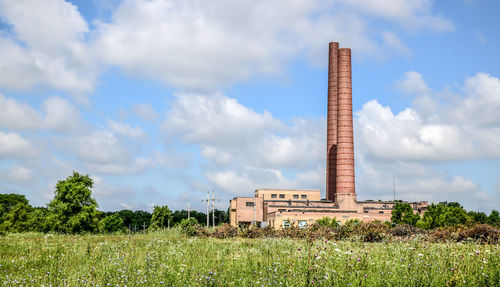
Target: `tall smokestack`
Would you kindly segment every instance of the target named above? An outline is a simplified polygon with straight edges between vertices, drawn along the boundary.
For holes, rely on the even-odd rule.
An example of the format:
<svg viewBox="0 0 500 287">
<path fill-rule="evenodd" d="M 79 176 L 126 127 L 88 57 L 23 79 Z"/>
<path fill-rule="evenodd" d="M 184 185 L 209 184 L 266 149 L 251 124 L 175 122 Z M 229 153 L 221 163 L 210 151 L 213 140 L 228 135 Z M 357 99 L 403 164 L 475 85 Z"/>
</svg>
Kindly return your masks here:
<svg viewBox="0 0 500 287">
<path fill-rule="evenodd" d="M 354 152 L 353 135 L 352 98 L 351 58 L 351 50 L 348 48 L 340 48 L 338 51 L 338 104 L 337 127 L 337 152 L 336 175 L 336 194 L 355 194 Z"/>
<path fill-rule="evenodd" d="M 328 101 L 327 124 L 327 153 L 326 196 L 327 200 L 335 201 L 335 195 L 337 187 L 336 183 L 337 171 L 337 129 L 338 103 L 338 56 L 339 44 L 336 42 L 329 42 L 329 54 L 328 77 Z"/>
</svg>

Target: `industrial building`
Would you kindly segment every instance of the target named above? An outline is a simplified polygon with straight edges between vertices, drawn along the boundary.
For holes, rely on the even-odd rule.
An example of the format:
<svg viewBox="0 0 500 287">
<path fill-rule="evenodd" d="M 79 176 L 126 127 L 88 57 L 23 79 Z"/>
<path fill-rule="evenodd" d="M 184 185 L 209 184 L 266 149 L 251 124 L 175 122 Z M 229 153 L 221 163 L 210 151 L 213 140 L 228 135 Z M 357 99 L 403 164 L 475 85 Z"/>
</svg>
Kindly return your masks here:
<svg viewBox="0 0 500 287">
<path fill-rule="evenodd" d="M 350 219 L 358 219 L 364 222 L 377 220 L 390 222 L 394 201 L 357 201 L 355 186 L 354 151 L 352 103 L 351 52 L 350 48 L 339 48 L 338 42 L 330 42 L 329 46 L 328 89 L 326 188 L 326 199 L 321 199 L 320 189 L 306 190 L 274 189 L 256 189 L 253 197 L 236 197 L 230 201 L 230 222 L 233 227 L 242 224 L 258 224 L 262 226 L 270 226 L 277 229 L 284 228 L 294 225 L 301 227 L 305 227 L 324 217 L 335 217 L 340 224 Z M 421 213 L 427 209 L 428 203 L 424 201 L 409 203 L 415 212 Z"/>
</svg>

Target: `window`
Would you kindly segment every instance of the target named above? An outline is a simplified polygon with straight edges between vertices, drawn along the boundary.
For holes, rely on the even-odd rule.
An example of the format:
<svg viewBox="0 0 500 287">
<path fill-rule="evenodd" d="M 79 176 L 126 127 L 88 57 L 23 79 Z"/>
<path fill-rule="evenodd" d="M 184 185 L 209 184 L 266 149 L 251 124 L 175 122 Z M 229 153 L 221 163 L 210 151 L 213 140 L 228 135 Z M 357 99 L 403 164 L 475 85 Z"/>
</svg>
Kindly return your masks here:
<svg viewBox="0 0 500 287">
<path fill-rule="evenodd" d="M 279 212 L 285 212 L 287 210 L 285 209 L 278 209 Z"/>
<path fill-rule="evenodd" d="M 283 228 L 287 228 L 291 226 L 291 224 L 289 220 L 284 220 L 283 223 Z"/>
<path fill-rule="evenodd" d="M 370 211 L 366 210 L 365 209 L 364 213 L 368 213 Z"/>
<path fill-rule="evenodd" d="M 307 220 L 298 220 L 298 227 L 301 228 L 307 228 Z"/>
<path fill-rule="evenodd" d="M 285 195 L 284 194 L 280 194 L 279 197 L 280 199 L 284 199 L 285 197 Z"/>
<path fill-rule="evenodd" d="M 299 195 L 295 194 L 293 196 L 294 199 L 298 199 L 299 197 Z"/>
<path fill-rule="evenodd" d="M 301 199 L 307 199 L 307 195 L 301 195 Z"/>
<path fill-rule="evenodd" d="M 248 207 L 252 207 L 256 205 L 255 204 L 254 202 L 246 202 L 246 206 Z"/>
<path fill-rule="evenodd" d="M 385 212 L 383 211 L 379 211 L 380 214 L 383 214 Z"/>
<path fill-rule="evenodd" d="M 271 198 L 277 198 L 277 194 L 271 194 Z"/>
</svg>

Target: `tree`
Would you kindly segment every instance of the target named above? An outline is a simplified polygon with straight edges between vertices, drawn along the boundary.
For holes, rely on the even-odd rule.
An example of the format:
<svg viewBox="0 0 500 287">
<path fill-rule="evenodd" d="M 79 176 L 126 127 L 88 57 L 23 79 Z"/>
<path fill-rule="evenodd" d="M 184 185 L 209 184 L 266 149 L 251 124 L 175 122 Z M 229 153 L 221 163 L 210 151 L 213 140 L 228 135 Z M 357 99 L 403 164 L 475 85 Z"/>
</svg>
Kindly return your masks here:
<svg viewBox="0 0 500 287">
<path fill-rule="evenodd" d="M 496 210 L 492 210 L 488 218 L 489 224 L 494 225 L 492 226 L 500 227 L 500 215 L 498 211 Z"/>
<path fill-rule="evenodd" d="M 65 180 L 58 181 L 56 186 L 54 199 L 48 204 L 49 214 L 49 221 L 52 227 L 52 230 L 65 233 L 71 233 L 92 232 L 97 231 L 99 214 L 97 210 L 98 205 L 94 198 L 91 197 L 92 193 L 93 181 L 88 175 L 81 175 L 77 172 L 73 170 L 73 174 Z"/>
<path fill-rule="evenodd" d="M 153 214 L 152 215 L 150 229 L 155 230 L 157 230 L 162 228 L 169 227 L 170 221 L 172 217 L 172 213 L 168 206 L 154 206 Z"/>
<path fill-rule="evenodd" d="M 428 209 L 425 213 L 421 220 L 418 221 L 417 226 L 421 228 L 428 229 L 432 229 L 440 227 L 455 226 L 455 225 L 464 224 L 467 222 L 467 214 L 465 210 L 459 203 L 453 202 L 441 202 L 438 204 L 431 204 Z"/>
<path fill-rule="evenodd" d="M 409 203 L 406 203 L 396 202 L 392 211 L 392 215 L 391 220 L 393 224 L 409 224 L 415 226 L 420 218 L 419 214 L 414 212 Z"/>
<path fill-rule="evenodd" d="M 489 223 L 489 220 L 487 215 L 483 212 L 469 211 L 467 214 L 472 224 L 482 224 Z"/>
<path fill-rule="evenodd" d="M 126 230 L 123 224 L 123 220 L 119 215 L 115 213 L 116 214 L 112 214 L 105 217 L 99 221 L 99 230 L 102 234 L 103 233 L 122 232 Z"/>
<path fill-rule="evenodd" d="M 28 201 L 24 195 L 14 194 L 0 194 L 0 232 L 18 232 L 29 231 L 30 227 L 28 221 L 32 208 Z"/>
</svg>

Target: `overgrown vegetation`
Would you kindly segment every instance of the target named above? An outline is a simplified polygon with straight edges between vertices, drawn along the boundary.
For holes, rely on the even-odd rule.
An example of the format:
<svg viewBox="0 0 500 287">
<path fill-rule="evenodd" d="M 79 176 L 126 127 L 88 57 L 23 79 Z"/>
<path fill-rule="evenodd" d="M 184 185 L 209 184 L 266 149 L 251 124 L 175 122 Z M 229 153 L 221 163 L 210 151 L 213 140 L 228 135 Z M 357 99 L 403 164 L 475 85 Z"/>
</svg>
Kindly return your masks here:
<svg viewBox="0 0 500 287">
<path fill-rule="evenodd" d="M 500 286 L 500 245 L 485 245 L 454 243 L 433 243 L 410 240 L 379 243 L 345 240 L 340 241 L 321 238 L 269 238 L 253 239 L 239 238 L 221 239 L 206 237 L 182 237 L 179 227 L 147 234 L 123 235 L 49 235 L 28 233 L 8 235 L 0 238 L 0 280 L 3 286 L 223 286 Z M 291 228 L 286 232 L 289 236 L 299 229 Z M 232 232 L 226 225 L 218 230 Z M 299 231 L 308 233 L 308 229 Z"/>
<path fill-rule="evenodd" d="M 14 194 L 0 194 L 0 236 L 8 233 L 31 232 L 54 232 L 70 234 L 83 233 L 107 233 L 126 232 L 131 233 L 144 232 L 148 229 L 155 230 L 177 225 L 187 217 L 188 212 L 184 210 L 179 210 L 172 213 L 167 206 L 156 206 L 153 212 L 124 210 L 113 212 L 102 212 L 98 210 L 98 204 L 92 196 L 93 180 L 87 175 L 82 175 L 74 171 L 73 174 L 64 180 L 59 181 L 56 186 L 54 197 L 46 207 L 32 207 L 24 195 Z M 216 224 L 228 222 L 228 212 L 215 209 Z M 191 217 L 198 223 L 205 222 L 206 214 L 201 212 L 191 211 Z"/>
</svg>

